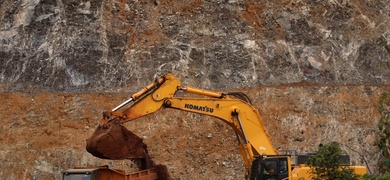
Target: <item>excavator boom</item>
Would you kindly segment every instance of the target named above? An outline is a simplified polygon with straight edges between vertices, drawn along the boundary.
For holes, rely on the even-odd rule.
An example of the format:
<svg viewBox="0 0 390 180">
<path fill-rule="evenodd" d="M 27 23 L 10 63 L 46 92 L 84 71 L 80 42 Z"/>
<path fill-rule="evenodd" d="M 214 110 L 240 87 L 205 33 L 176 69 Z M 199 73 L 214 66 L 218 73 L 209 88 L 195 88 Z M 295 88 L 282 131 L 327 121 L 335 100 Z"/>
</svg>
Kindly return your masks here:
<svg viewBox="0 0 390 180">
<path fill-rule="evenodd" d="M 102 121 L 100 126 L 92 137 L 87 142 L 87 149 L 92 155 L 102 158 L 112 159 L 141 158 L 147 156 L 137 148 L 142 141 L 133 135 L 117 125 L 131 121 L 164 108 L 170 108 L 202 114 L 213 116 L 218 118 L 233 128 L 238 138 L 238 145 L 247 168 L 249 171 L 255 155 L 270 154 L 275 155 L 280 153 L 272 146 L 271 139 L 265 129 L 260 116 L 257 111 L 250 103 L 249 99 L 243 93 L 224 93 L 200 89 L 193 87 L 182 87 L 179 80 L 172 74 L 167 74 L 158 78 L 152 83 L 145 88 L 131 96 L 131 98 L 109 112 L 104 112 Z M 179 91 L 185 94 L 189 94 L 198 95 L 195 97 L 181 96 L 177 96 Z M 119 112 L 121 108 L 132 102 L 129 108 Z M 115 141 L 116 147 L 106 145 Z M 133 143 L 128 142 L 133 141 Z"/>
</svg>

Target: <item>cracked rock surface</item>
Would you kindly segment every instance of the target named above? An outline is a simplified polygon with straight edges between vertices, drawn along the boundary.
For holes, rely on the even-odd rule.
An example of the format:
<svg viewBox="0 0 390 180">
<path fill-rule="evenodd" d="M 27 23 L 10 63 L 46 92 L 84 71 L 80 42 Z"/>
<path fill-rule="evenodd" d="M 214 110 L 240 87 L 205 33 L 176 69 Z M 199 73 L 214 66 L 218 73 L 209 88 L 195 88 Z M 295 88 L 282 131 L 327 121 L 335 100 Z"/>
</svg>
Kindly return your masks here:
<svg viewBox="0 0 390 180">
<path fill-rule="evenodd" d="M 390 57 L 385 48 L 389 46 L 390 36 L 389 28 L 390 12 L 389 2 L 383 0 L 362 2 L 350 0 L 344 1 L 315 1 L 305 2 L 296 0 L 280 2 L 241 0 L 217 1 L 206 1 L 196 0 L 187 2 L 175 1 L 122 1 L 116 0 L 50 1 L 44 0 L 20 1 L 2 0 L 0 11 L 0 76 L 1 92 L 24 91 L 29 88 L 34 88 L 40 91 L 83 92 L 95 91 L 114 92 L 133 91 L 149 82 L 157 75 L 173 72 L 187 83 L 206 88 L 227 88 L 256 87 L 262 85 L 274 85 L 306 81 L 319 84 L 388 84 L 390 80 Z"/>
</svg>

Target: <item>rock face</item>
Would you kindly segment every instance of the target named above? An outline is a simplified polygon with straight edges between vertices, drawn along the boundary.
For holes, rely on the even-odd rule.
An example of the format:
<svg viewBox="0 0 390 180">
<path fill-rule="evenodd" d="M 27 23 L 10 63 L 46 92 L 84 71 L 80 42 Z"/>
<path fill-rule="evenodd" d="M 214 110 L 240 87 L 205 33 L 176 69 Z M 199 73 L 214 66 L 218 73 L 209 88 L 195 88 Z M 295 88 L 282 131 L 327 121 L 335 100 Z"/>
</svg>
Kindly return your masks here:
<svg viewBox="0 0 390 180">
<path fill-rule="evenodd" d="M 311 1 L 307 3 L 299 1 L 273 2 L 231 0 L 227 1 L 192 1 L 186 2 L 176 1 L 122 1 L 116 0 L 92 1 L 2 0 L 1 4 L 0 17 L 0 64 L 0 81 L 3 91 L 23 91 L 27 88 L 49 91 L 131 91 L 151 80 L 155 75 L 173 72 L 187 83 L 197 85 L 204 88 L 226 88 L 255 87 L 261 85 L 273 85 L 305 81 L 323 84 L 388 84 L 390 80 L 390 57 L 385 47 L 389 44 L 390 35 L 389 31 L 390 7 L 387 1 L 364 2 L 354 1 Z"/>
<path fill-rule="evenodd" d="M 191 1 L 133 0 L 126 1 L 114 0 L 51 1 L 47 0 L 0 0 L 0 117 L 2 121 L 0 144 L 0 179 L 60 179 L 61 171 L 74 166 L 107 164 L 131 171 L 132 162 L 99 160 L 91 156 L 84 150 L 85 140 L 99 123 L 101 112 L 114 107 L 151 82 L 156 76 L 170 72 L 182 79 L 182 84 L 207 89 L 227 91 L 234 89 L 247 93 L 260 113 L 276 147 L 304 152 L 313 151 L 320 142 L 338 141 L 352 157 L 354 163 L 367 165 L 372 173 L 376 172 L 377 149 L 373 146 L 378 131 L 376 125 L 379 115 L 376 109 L 379 95 L 390 90 L 390 4 L 387 0 L 369 1 L 301 1 L 295 0 L 287 1 L 223 0 L 209 1 L 195 0 Z M 125 125 L 142 138 L 149 148 L 149 153 L 157 163 L 166 165 L 173 178 L 193 177 L 197 179 L 242 179 L 245 173 L 232 131 L 220 121 L 196 114 L 168 110 Z"/>
</svg>

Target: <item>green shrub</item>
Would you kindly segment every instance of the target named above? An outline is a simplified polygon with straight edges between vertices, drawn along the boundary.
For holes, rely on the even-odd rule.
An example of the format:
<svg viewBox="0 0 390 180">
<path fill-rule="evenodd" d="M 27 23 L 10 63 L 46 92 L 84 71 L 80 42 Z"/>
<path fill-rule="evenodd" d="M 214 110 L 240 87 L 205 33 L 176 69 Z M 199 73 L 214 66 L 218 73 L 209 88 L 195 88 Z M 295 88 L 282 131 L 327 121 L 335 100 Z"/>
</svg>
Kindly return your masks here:
<svg viewBox="0 0 390 180">
<path fill-rule="evenodd" d="M 375 146 L 379 147 L 381 157 L 378 163 L 380 173 L 383 174 L 390 172 L 390 93 L 383 93 L 380 98 L 379 101 L 378 110 L 381 116 L 381 117 L 378 123 L 379 133 L 379 137 L 375 144 Z"/>
<path fill-rule="evenodd" d="M 354 173 L 354 171 L 347 166 L 341 166 L 342 163 L 340 157 L 343 154 L 340 148 L 338 143 L 334 142 L 327 144 L 320 147 L 317 153 L 309 158 L 308 161 L 309 166 L 312 168 L 311 174 L 314 180 L 357 180 L 360 176 Z"/>
</svg>

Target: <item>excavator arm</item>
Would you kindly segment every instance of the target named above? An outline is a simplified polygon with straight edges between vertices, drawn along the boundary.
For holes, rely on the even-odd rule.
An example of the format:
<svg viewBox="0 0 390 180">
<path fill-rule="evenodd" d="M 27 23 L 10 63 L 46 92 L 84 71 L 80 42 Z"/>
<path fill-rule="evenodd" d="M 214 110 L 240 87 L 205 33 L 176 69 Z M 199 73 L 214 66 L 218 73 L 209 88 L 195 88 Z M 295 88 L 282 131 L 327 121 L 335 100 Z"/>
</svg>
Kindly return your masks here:
<svg viewBox="0 0 390 180">
<path fill-rule="evenodd" d="M 152 83 L 145 88 L 138 92 L 132 95 L 130 99 L 127 100 L 118 106 L 113 109 L 109 112 L 104 112 L 102 121 L 100 125 L 104 125 L 114 119 L 118 120 L 121 124 L 138 118 L 157 111 L 163 107 L 164 100 L 167 98 L 172 98 L 178 90 L 180 86 L 180 82 L 173 74 L 168 74 L 158 78 Z M 134 103 L 131 106 L 123 111 L 117 111 L 130 102 Z"/>
<path fill-rule="evenodd" d="M 216 99 L 184 98 L 173 98 L 171 99 L 167 99 L 165 105 L 167 107 L 213 116 L 218 118 L 233 128 L 237 136 L 239 148 L 245 164 L 246 168 L 250 169 L 252 161 L 254 160 L 255 155 L 270 154 L 274 155 L 278 152 L 272 146 L 269 135 L 267 134 L 256 110 L 249 104 L 241 100 L 228 98 L 220 99 L 214 100 Z"/>
<path fill-rule="evenodd" d="M 270 136 L 267 133 L 258 112 L 250 103 L 249 99 L 243 93 L 225 93 L 217 92 L 190 87 L 182 87 L 179 80 L 172 74 L 167 74 L 158 78 L 151 84 L 145 88 L 131 96 L 131 98 L 109 112 L 104 113 L 101 126 L 104 126 L 110 122 L 114 121 L 121 124 L 134 120 L 142 116 L 153 113 L 164 108 L 171 108 L 196 113 L 217 117 L 227 124 L 232 127 L 237 136 L 238 141 L 238 145 L 246 167 L 250 172 L 251 164 L 254 160 L 256 155 L 276 155 L 280 153 L 273 147 Z M 118 110 L 129 103 L 133 103 L 129 107 L 122 111 Z M 198 96 L 184 96 L 186 94 L 192 94 Z M 184 95 L 178 96 L 179 92 L 183 92 Z"/>
</svg>

